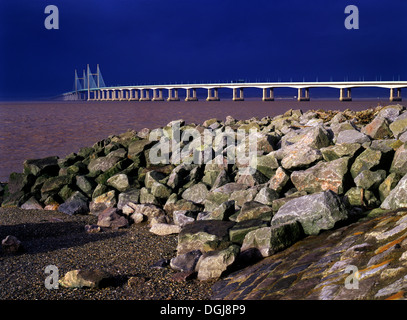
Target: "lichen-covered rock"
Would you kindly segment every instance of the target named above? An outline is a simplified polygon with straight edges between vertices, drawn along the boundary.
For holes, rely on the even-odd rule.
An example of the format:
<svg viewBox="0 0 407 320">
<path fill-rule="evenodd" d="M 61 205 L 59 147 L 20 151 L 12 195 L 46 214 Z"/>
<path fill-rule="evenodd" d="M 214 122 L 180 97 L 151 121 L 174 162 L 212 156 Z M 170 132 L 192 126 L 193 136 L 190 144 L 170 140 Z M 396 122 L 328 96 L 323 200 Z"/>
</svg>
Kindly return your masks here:
<svg viewBox="0 0 407 320">
<path fill-rule="evenodd" d="M 219 250 L 203 253 L 200 257 L 198 262 L 196 266 L 198 273 L 197 278 L 202 281 L 212 279 L 216 279 L 220 277 L 224 271 L 226 271 L 229 266 L 233 264 L 240 250 L 239 246 L 236 245 L 232 245 L 227 248 L 223 250 Z"/>
<path fill-rule="evenodd" d="M 271 222 L 271 226 L 282 224 L 294 221 L 299 221 L 307 235 L 316 235 L 322 230 L 327 230 L 333 228 L 336 223 L 347 219 L 348 215 L 346 208 L 337 194 L 330 190 L 322 192 L 304 196 L 291 200 L 284 204 L 273 217 Z"/>
<path fill-rule="evenodd" d="M 349 157 L 351 158 L 362 148 L 360 143 L 343 143 L 342 144 L 338 144 L 324 148 L 320 149 L 322 153 L 323 157 L 325 161 L 330 161 L 338 159 L 344 157 Z"/>
<path fill-rule="evenodd" d="M 114 188 L 120 192 L 123 192 L 127 190 L 130 186 L 128 177 L 124 174 L 116 174 L 108 179 L 106 184 Z"/>
<path fill-rule="evenodd" d="M 312 148 L 308 146 L 301 146 L 296 144 L 292 146 L 285 148 L 284 153 L 285 155 L 282 160 L 281 164 L 284 169 L 291 170 L 308 167 L 317 161 L 322 160 L 322 152 L 318 149 Z"/>
<path fill-rule="evenodd" d="M 260 251 L 263 257 L 267 257 L 292 245 L 303 237 L 303 231 L 301 225 L 296 221 L 273 225 L 270 227 L 265 227 L 254 230 L 247 233 L 242 244 L 241 251 L 243 252 L 251 248 L 255 248 Z"/>
<path fill-rule="evenodd" d="M 351 167 L 350 172 L 353 178 L 357 178 L 355 177 L 360 174 L 362 171 L 367 170 L 374 169 L 375 166 L 379 165 L 382 157 L 382 153 L 378 150 L 374 150 L 370 148 L 368 148 L 360 154 L 355 160 Z"/>
<path fill-rule="evenodd" d="M 345 187 L 345 176 L 348 171 L 348 164 L 349 160 L 348 156 L 328 162 L 319 162 L 314 166 L 302 171 L 296 171 L 291 174 L 291 180 L 298 191 L 305 191 L 308 193 L 314 193 L 329 190 L 331 190 L 338 194 L 343 194 Z"/>
<path fill-rule="evenodd" d="M 339 133 L 336 140 L 336 144 L 351 143 L 357 143 L 362 144 L 366 142 L 370 142 L 370 138 L 365 134 L 359 131 L 355 130 L 346 130 L 339 132 Z"/>
<path fill-rule="evenodd" d="M 58 207 L 58 211 L 62 212 L 69 215 L 78 214 L 85 214 L 89 213 L 89 209 L 88 202 L 88 198 L 78 191 L 76 191 L 62 204 Z"/>
<path fill-rule="evenodd" d="M 386 197 L 381 206 L 381 208 L 386 209 L 396 209 L 404 207 L 407 207 L 407 173 L 398 183 L 394 189 L 390 191 L 389 195 Z"/>
<path fill-rule="evenodd" d="M 386 171 L 384 170 L 370 171 L 372 170 L 364 170 L 354 179 L 356 186 L 365 189 L 377 189 L 384 179 L 385 179 L 386 175 Z"/>
<path fill-rule="evenodd" d="M 58 161 L 59 158 L 56 156 L 50 156 L 52 157 L 48 157 L 40 159 L 33 159 L 25 160 L 23 164 L 24 170 L 25 175 L 31 174 L 35 176 L 38 176 L 46 174 L 51 175 L 49 176 L 57 175 L 59 170 Z"/>
<path fill-rule="evenodd" d="M 183 199 L 191 201 L 195 203 L 199 203 L 199 204 L 203 203 L 209 191 L 208 190 L 205 184 L 201 183 L 197 183 L 186 190 L 182 193 L 182 197 Z"/>
<path fill-rule="evenodd" d="M 236 219 L 236 222 L 253 219 L 259 219 L 267 221 L 270 221 L 271 217 L 272 217 L 273 211 L 271 207 L 269 206 L 256 201 L 252 201 L 244 203 Z"/>
<path fill-rule="evenodd" d="M 112 190 L 99 196 L 95 198 L 90 202 L 89 207 L 90 213 L 94 215 L 98 216 L 100 212 L 104 211 L 107 208 L 112 208 L 117 205 L 116 204 L 116 191 Z"/>
<path fill-rule="evenodd" d="M 369 136 L 370 138 L 375 139 L 386 139 L 391 137 L 392 136 L 392 132 L 389 127 L 389 121 L 385 118 L 378 116 L 373 119 L 373 121 L 366 125 L 362 130 L 362 132 Z"/>
<path fill-rule="evenodd" d="M 390 171 L 398 174 L 402 176 L 406 174 L 407 174 L 407 142 L 403 144 L 402 144 L 395 152 L 393 160 L 391 164 Z"/>
</svg>

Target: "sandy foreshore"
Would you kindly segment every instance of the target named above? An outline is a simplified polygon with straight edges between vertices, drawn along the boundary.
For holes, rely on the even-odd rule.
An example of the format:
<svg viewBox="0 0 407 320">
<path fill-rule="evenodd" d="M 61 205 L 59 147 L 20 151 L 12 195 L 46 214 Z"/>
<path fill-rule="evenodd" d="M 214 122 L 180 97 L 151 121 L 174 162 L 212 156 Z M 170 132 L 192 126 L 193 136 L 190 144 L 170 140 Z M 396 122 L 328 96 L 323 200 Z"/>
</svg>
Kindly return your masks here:
<svg viewBox="0 0 407 320">
<path fill-rule="evenodd" d="M 150 267 L 161 259 L 170 259 L 176 255 L 174 251 L 177 242 L 176 235 L 159 237 L 149 232 L 148 224 L 132 225 L 128 228 L 116 230 L 106 229 L 98 233 L 88 234 L 83 226 L 97 223 L 97 217 L 89 215 L 80 215 L 70 216 L 56 211 L 36 210 L 24 210 L 17 208 L 0 208 L 0 238 L 4 239 L 9 234 L 17 237 L 22 243 L 24 251 L 16 255 L 10 255 L 0 252 L 0 300 L 39 300 L 69 299 L 91 300 L 128 299 L 159 300 L 174 299 L 178 300 L 189 299 L 209 299 L 214 281 L 202 282 L 195 280 L 180 282 L 170 279 L 176 272 L 168 268 L 159 269 Z M 57 289 L 46 289 L 45 284 L 46 275 L 45 270 L 46 265 L 56 265 L 61 278 L 66 272 L 76 269 L 96 269 L 105 271 L 111 274 L 110 285 L 101 289 L 68 289 L 61 286 Z"/>
</svg>

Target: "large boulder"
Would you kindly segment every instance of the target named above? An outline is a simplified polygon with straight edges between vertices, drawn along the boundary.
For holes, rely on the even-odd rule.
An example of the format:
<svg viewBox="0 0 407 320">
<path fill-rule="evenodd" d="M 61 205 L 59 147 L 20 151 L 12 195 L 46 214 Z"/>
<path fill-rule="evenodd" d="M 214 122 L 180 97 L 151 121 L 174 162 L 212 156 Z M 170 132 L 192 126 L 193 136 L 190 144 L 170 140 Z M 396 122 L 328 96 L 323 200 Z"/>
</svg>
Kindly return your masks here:
<svg viewBox="0 0 407 320">
<path fill-rule="evenodd" d="M 349 159 L 348 156 L 328 162 L 318 162 L 316 165 L 305 170 L 297 171 L 293 172 L 291 176 L 291 180 L 298 191 L 305 191 L 309 193 L 314 193 L 329 190 L 331 190 L 338 194 L 342 194 L 344 192 L 345 176 L 348 171 L 348 163 Z"/>
<path fill-rule="evenodd" d="M 397 138 L 406 131 L 407 131 L 407 112 L 404 112 L 404 113 L 400 115 L 391 123 L 389 127 L 393 134 L 395 138 Z"/>
<path fill-rule="evenodd" d="M 384 170 L 370 171 L 372 170 L 364 170 L 354 179 L 356 186 L 365 189 L 377 189 L 382 182 L 386 177 L 386 171 Z"/>
<path fill-rule="evenodd" d="M 378 150 L 374 150 L 370 148 L 368 148 L 360 154 L 355 160 L 351 167 L 350 172 L 353 178 L 356 178 L 362 171 L 366 170 L 375 169 L 373 168 L 379 165 L 382 157 L 382 153 Z"/>
<path fill-rule="evenodd" d="M 240 250 L 239 246 L 235 245 L 232 245 L 227 248 L 222 250 L 218 250 L 204 253 L 200 257 L 196 266 L 196 269 L 198 272 L 197 278 L 202 281 L 219 278 L 236 259 L 238 255 Z"/>
<path fill-rule="evenodd" d="M 362 130 L 362 132 L 369 136 L 370 138 L 375 139 L 386 139 L 391 137 L 392 133 L 389 127 L 389 121 L 385 118 L 378 116 L 373 119 L 371 123 L 367 124 Z"/>
<path fill-rule="evenodd" d="M 359 131 L 350 129 L 352 130 L 346 130 L 339 132 L 339 133 L 336 139 L 336 144 L 351 143 L 357 143 L 362 144 L 368 142 L 370 142 L 370 138 L 365 134 Z"/>
<path fill-rule="evenodd" d="M 407 174 L 407 142 L 406 142 L 398 148 L 394 155 L 394 157 L 390 168 L 390 172 L 394 173 L 393 172 L 398 174 L 402 176 L 406 174 Z"/>
<path fill-rule="evenodd" d="M 50 156 L 52 157 L 48 157 L 40 159 L 32 159 L 26 160 L 23 162 L 24 172 L 26 175 L 31 174 L 35 176 L 39 176 L 42 175 L 47 174 L 51 176 L 53 175 L 57 175 L 59 170 L 58 161 L 58 157 L 56 156 Z"/>
<path fill-rule="evenodd" d="M 342 144 L 338 144 L 324 148 L 320 149 L 322 153 L 323 157 L 325 161 L 330 161 L 338 159 L 344 157 L 348 157 L 352 158 L 356 154 L 358 150 L 362 148 L 360 143 L 343 143 Z"/>
<path fill-rule="evenodd" d="M 283 224 L 288 222 L 299 221 L 304 229 L 305 234 L 310 235 L 316 235 L 322 230 L 328 230 L 334 227 L 337 222 L 348 219 L 347 211 L 339 196 L 331 190 L 300 197 L 289 201 L 282 206 L 274 216 L 271 221 L 272 226 Z"/>
<path fill-rule="evenodd" d="M 209 191 L 208 190 L 205 184 L 201 183 L 197 183 L 184 191 L 182 194 L 183 199 L 191 201 L 195 203 L 202 204 L 204 201 Z"/>
<path fill-rule="evenodd" d="M 129 180 L 126 174 L 116 174 L 108 179 L 106 184 L 114 188 L 120 192 L 123 192 L 130 188 Z"/>
<path fill-rule="evenodd" d="M 249 202 L 245 202 L 242 207 L 236 219 L 236 222 L 240 222 L 245 220 L 256 219 L 260 219 L 266 221 L 270 221 L 271 217 L 272 217 L 273 211 L 271 207 L 269 206 L 256 201 L 251 201 Z"/>
<path fill-rule="evenodd" d="M 242 252 L 252 248 L 259 250 L 262 256 L 265 257 L 269 256 L 290 246 L 299 240 L 303 237 L 303 231 L 301 225 L 296 221 L 295 221 L 285 223 L 261 228 L 248 232 L 245 237 L 241 249 Z"/>
<path fill-rule="evenodd" d="M 89 213 L 88 201 L 87 197 L 78 191 L 76 191 L 62 204 L 58 207 L 58 211 L 62 212 L 69 215 L 80 214 L 85 214 Z"/>
<path fill-rule="evenodd" d="M 382 209 L 393 209 L 391 210 L 397 209 L 403 207 L 407 207 L 407 173 L 398 183 L 395 188 L 391 191 L 390 192 L 388 196 L 386 197 L 381 206 Z"/>
<path fill-rule="evenodd" d="M 183 254 L 195 250 L 199 250 L 202 252 L 212 251 L 221 246 L 224 242 L 229 240 L 229 229 L 232 228 L 235 223 L 231 221 L 209 220 L 199 220 L 184 226 L 178 236 L 177 255 Z"/>
</svg>

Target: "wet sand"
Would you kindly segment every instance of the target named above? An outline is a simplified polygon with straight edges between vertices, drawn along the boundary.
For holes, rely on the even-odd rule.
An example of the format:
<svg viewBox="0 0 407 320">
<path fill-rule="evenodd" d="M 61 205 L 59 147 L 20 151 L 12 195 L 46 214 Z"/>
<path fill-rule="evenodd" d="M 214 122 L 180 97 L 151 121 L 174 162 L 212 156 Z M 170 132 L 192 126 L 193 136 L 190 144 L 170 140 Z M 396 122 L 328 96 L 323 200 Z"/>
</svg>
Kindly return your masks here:
<svg viewBox="0 0 407 320">
<path fill-rule="evenodd" d="M 230 100 L 214 102 L 207 102 L 203 100 L 195 102 L 130 102 L 126 101 L 104 102 L 62 102 L 58 101 L 40 102 L 26 102 L 0 103 L 0 182 L 6 182 L 11 172 L 22 172 L 22 164 L 25 159 L 39 158 L 56 155 L 60 157 L 64 157 L 71 152 L 77 152 L 81 147 L 90 146 L 96 142 L 114 134 L 119 134 L 129 130 L 139 130 L 146 127 L 153 129 L 162 126 L 175 119 L 183 119 L 188 123 L 201 123 L 207 119 L 214 118 L 225 119 L 228 114 L 238 119 L 249 119 L 253 117 L 275 116 L 283 113 L 291 108 L 306 111 L 310 109 L 343 110 L 347 108 L 358 111 L 379 105 L 389 105 L 389 100 L 356 100 L 349 102 L 341 102 L 337 100 L 314 100 L 307 102 L 299 102 L 295 100 L 278 100 L 271 102 L 264 102 L 257 99 L 248 99 L 244 101 L 235 102 Z"/>
</svg>

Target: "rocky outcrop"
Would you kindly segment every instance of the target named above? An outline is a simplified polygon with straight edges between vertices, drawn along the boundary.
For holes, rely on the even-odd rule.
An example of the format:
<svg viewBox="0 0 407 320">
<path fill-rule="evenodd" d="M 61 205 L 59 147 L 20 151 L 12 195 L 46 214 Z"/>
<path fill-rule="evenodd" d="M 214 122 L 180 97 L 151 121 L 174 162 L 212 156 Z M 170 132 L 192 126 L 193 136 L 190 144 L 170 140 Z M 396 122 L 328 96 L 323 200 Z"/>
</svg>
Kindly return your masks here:
<svg viewBox="0 0 407 320">
<path fill-rule="evenodd" d="M 129 131 L 123 134 L 109 137 L 64 158 L 52 157 L 24 161 L 23 173 L 11 173 L 8 185 L 0 184 L 0 200 L 3 206 L 18 206 L 29 209 L 54 209 L 70 215 L 91 214 L 98 217 L 98 226 L 102 228 L 125 228 L 132 224 L 148 223 L 151 232 L 159 236 L 178 234 L 178 247 L 172 265 L 176 271 L 196 273 L 200 280 L 216 278 L 250 261 L 250 257 L 272 256 L 288 248 L 301 239 L 357 220 L 363 212 L 380 207 L 386 209 L 398 209 L 406 206 L 407 153 L 405 121 L 407 117 L 404 107 L 398 105 L 376 108 L 358 112 L 312 111 L 289 110 L 284 115 L 244 121 L 210 119 L 202 125 L 187 124 L 182 120 L 173 121 L 164 127 L 140 132 Z M 250 138 L 247 134 L 253 129 L 258 131 Z M 238 138 L 238 131 L 246 136 Z M 222 139 L 213 138 L 220 134 Z"/>
</svg>

